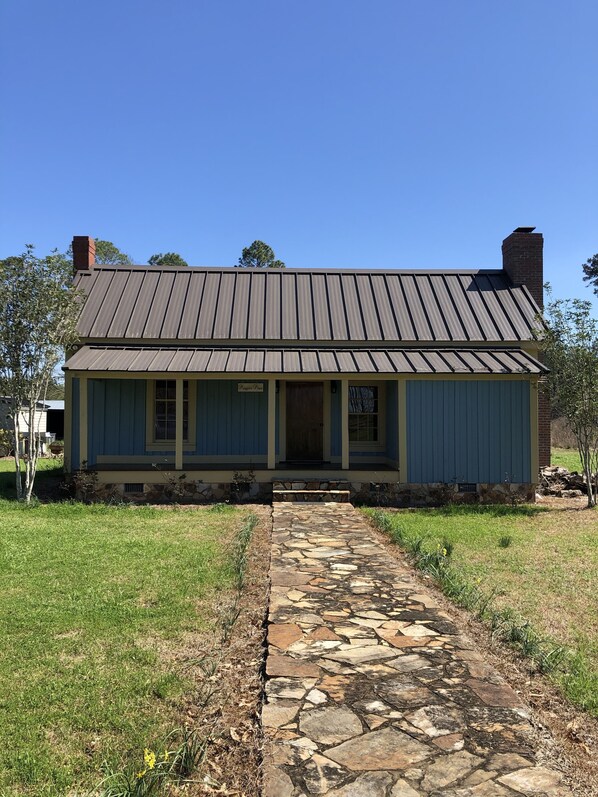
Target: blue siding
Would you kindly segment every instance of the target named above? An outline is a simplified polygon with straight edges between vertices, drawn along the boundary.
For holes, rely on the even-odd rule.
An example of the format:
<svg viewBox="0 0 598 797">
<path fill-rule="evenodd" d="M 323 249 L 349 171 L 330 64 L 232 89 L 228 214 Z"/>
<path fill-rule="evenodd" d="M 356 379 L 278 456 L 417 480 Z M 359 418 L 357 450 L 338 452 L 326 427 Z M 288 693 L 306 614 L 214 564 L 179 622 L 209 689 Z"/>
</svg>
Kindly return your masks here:
<svg viewBox="0 0 598 797">
<path fill-rule="evenodd" d="M 264 393 L 239 393 L 236 381 L 215 380 L 197 383 L 197 454 L 217 456 L 236 455 L 267 455 L 267 383 L 264 382 Z"/>
<path fill-rule="evenodd" d="M 407 416 L 408 478 L 411 483 L 444 482 L 496 483 L 505 481 L 518 482 L 531 482 L 529 382 L 500 380 L 468 381 L 445 380 L 441 381 L 407 381 Z"/>
<path fill-rule="evenodd" d="M 89 401 L 89 465 L 95 464 L 98 455 L 145 455 L 146 413 L 146 382 L 142 380 L 90 380 L 88 385 Z"/>
</svg>

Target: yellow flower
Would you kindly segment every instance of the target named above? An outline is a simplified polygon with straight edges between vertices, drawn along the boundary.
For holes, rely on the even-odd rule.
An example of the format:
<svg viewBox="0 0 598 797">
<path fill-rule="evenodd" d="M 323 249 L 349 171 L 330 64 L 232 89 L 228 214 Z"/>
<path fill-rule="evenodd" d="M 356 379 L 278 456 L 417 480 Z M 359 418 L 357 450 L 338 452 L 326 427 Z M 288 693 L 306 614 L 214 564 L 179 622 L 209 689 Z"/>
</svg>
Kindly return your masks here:
<svg viewBox="0 0 598 797">
<path fill-rule="evenodd" d="M 446 557 L 448 552 L 446 548 L 443 548 L 442 551 L 442 555 Z"/>
<path fill-rule="evenodd" d="M 156 763 L 156 757 L 155 753 L 147 748 L 144 748 L 144 760 L 147 766 L 150 770 L 153 769 Z"/>
<path fill-rule="evenodd" d="M 168 761 L 169 757 L 169 751 L 165 749 L 164 751 L 163 760 L 164 761 Z"/>
<path fill-rule="evenodd" d="M 143 778 L 146 773 L 146 770 L 142 770 L 138 772 L 137 772 L 136 776 L 138 780 L 139 779 Z"/>
</svg>

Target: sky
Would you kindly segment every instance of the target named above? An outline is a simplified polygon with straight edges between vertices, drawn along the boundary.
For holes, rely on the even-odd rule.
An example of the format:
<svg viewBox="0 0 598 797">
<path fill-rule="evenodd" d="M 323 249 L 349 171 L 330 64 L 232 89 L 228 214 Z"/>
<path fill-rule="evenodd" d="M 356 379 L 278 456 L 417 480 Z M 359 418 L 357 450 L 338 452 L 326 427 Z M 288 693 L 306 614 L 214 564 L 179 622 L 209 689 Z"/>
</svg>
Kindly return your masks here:
<svg viewBox="0 0 598 797">
<path fill-rule="evenodd" d="M 500 241 L 518 226 L 533 226 L 545 235 L 545 275 L 557 296 L 593 298 L 582 278 L 581 264 L 598 250 L 598 4 L 593 0 L 294 0 L 104 0 L 92 3 L 79 0 L 0 2 L 0 257 L 20 253 L 28 242 L 36 245 L 38 254 L 66 249 L 74 234 L 110 240 L 141 264 L 155 252 L 178 251 L 191 265 L 232 265 L 255 238 L 267 241 L 288 267 L 403 268 L 501 268 Z"/>
</svg>

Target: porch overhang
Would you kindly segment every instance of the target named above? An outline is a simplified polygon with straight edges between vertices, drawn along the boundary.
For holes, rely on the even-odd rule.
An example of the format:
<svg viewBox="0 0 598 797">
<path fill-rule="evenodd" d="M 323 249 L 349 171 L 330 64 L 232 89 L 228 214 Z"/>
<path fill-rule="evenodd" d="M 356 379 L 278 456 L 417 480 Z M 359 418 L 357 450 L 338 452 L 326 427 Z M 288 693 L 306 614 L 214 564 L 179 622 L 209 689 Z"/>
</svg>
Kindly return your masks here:
<svg viewBox="0 0 598 797">
<path fill-rule="evenodd" d="M 281 378 L 294 375 L 349 376 L 353 375 L 380 376 L 405 375 L 503 375 L 538 376 L 547 372 L 546 367 L 527 352 L 518 348 L 445 348 L 324 348 L 227 348 L 205 347 L 98 346 L 89 344 L 83 346 L 68 359 L 64 366 L 65 371 L 99 375 L 141 376 L 150 374 L 195 375 L 216 376 L 257 375 Z"/>
</svg>

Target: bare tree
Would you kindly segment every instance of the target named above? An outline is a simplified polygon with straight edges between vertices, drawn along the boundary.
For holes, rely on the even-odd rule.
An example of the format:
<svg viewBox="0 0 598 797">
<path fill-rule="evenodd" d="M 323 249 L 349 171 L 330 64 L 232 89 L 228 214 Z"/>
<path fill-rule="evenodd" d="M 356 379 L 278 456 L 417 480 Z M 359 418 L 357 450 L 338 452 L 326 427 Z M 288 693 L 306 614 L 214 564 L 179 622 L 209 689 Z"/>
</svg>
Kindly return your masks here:
<svg viewBox="0 0 598 797">
<path fill-rule="evenodd" d="M 64 350 L 76 342 L 75 327 L 82 299 L 72 286 L 72 265 L 68 258 L 56 251 L 44 258 L 36 258 L 33 246 L 28 245 L 22 255 L 0 261 L 0 391 L 8 398 L 10 415 L 12 419 L 17 499 L 30 503 L 39 457 L 41 452 L 39 403 L 44 402 L 55 370 L 63 358 Z M 28 439 L 28 449 L 25 461 L 21 459 L 20 444 L 26 435 Z"/>
</svg>

